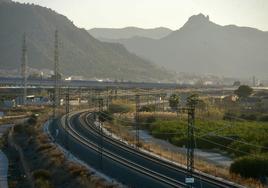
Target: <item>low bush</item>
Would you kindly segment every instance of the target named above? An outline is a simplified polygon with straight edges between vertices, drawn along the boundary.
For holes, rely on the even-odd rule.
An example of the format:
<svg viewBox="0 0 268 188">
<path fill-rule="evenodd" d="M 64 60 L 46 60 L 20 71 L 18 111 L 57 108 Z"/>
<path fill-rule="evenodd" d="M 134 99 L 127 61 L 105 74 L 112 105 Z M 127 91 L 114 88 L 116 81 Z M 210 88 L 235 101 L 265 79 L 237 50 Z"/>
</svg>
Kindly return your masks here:
<svg viewBox="0 0 268 188">
<path fill-rule="evenodd" d="M 226 112 L 223 117 L 223 120 L 232 121 L 232 120 L 236 120 L 237 118 L 236 114 L 235 114 L 231 112 Z"/>
<path fill-rule="evenodd" d="M 29 117 L 28 122 L 30 125 L 35 125 L 37 122 L 37 116 L 34 114 L 33 114 Z"/>
<path fill-rule="evenodd" d="M 156 110 L 156 105 L 144 105 L 146 106 L 142 106 L 139 110 L 141 112 L 152 112 Z"/>
<path fill-rule="evenodd" d="M 35 170 L 33 173 L 34 180 L 35 179 L 42 179 L 49 180 L 51 177 L 50 172 L 48 170 L 42 169 L 38 169 L 40 170 Z"/>
<path fill-rule="evenodd" d="M 109 105 L 108 111 L 111 113 L 126 113 L 134 111 L 134 107 L 130 105 L 123 103 L 113 103 Z"/>
<path fill-rule="evenodd" d="M 15 125 L 14 128 L 14 132 L 17 133 L 23 133 L 24 131 L 24 126 L 21 124 L 17 124 L 19 125 Z"/>
<path fill-rule="evenodd" d="M 259 121 L 268 122 L 268 115 L 261 115 L 263 116 L 259 117 Z"/>
<path fill-rule="evenodd" d="M 37 149 L 37 151 L 41 151 L 49 149 L 53 147 L 51 144 L 44 144 L 40 145 Z"/>
<path fill-rule="evenodd" d="M 255 154 L 260 153 L 264 153 L 268 150 L 260 148 L 266 148 L 266 145 L 268 145 L 267 139 L 268 129 L 267 123 L 260 122 L 254 121 L 234 121 L 232 122 L 220 120 L 209 120 L 196 119 L 195 124 L 196 129 L 195 131 L 197 148 L 204 149 L 219 149 L 223 151 L 228 152 L 231 156 L 235 157 L 239 157 L 247 155 L 249 153 Z M 150 124 L 150 126 L 145 127 L 153 136 L 161 139 L 166 140 L 178 146 L 185 146 L 187 142 L 187 120 L 178 120 L 166 121 L 157 119 L 156 121 Z M 261 146 L 256 148 L 255 145 Z"/>
<path fill-rule="evenodd" d="M 111 113 L 108 111 L 104 111 L 99 113 L 98 112 L 99 119 L 101 122 L 110 121 L 114 120 L 113 119 L 113 117 L 112 113 Z"/>
<path fill-rule="evenodd" d="M 257 115 L 253 114 L 242 114 L 241 113 L 240 118 L 251 121 L 256 121 L 257 119 Z"/>
<path fill-rule="evenodd" d="M 239 158 L 232 163 L 230 168 L 230 172 L 236 174 L 238 174 L 243 177 L 248 178 L 253 178 L 258 179 L 268 175 L 268 157 L 266 156 L 247 156 Z"/>
<path fill-rule="evenodd" d="M 156 117 L 154 116 L 150 116 L 146 118 L 145 123 L 149 125 L 150 125 L 156 121 Z"/>
</svg>

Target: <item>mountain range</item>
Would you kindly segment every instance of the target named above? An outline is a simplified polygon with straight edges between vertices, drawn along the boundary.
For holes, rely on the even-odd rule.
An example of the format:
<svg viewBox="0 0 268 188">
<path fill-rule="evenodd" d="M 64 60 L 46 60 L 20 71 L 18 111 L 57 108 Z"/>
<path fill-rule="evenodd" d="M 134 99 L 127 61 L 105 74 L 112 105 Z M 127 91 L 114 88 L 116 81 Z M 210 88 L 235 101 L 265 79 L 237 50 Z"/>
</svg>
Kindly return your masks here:
<svg viewBox="0 0 268 188">
<path fill-rule="evenodd" d="M 54 34 L 57 29 L 59 33 L 60 48 L 59 46 L 60 72 L 66 76 L 75 75 L 80 75 L 86 78 L 105 78 L 121 80 L 142 81 L 168 81 L 172 80 L 174 75 L 170 73 L 163 68 L 155 65 L 149 61 L 141 58 L 136 55 L 130 53 L 123 45 L 104 42 L 99 41 L 90 35 L 85 29 L 81 29 L 77 27 L 66 17 L 57 13 L 51 9 L 31 4 L 25 4 L 17 3 L 6 0 L 0 0 L 0 23 L 1 27 L 0 32 L 0 69 L 19 69 L 20 65 L 22 42 L 22 37 L 25 32 L 27 39 L 28 61 L 28 66 L 37 69 L 48 69 L 53 70 L 54 64 Z"/>
<path fill-rule="evenodd" d="M 179 30 L 173 31 L 166 36 L 159 39 L 154 39 L 147 37 L 141 36 L 119 39 L 109 38 L 105 40 L 108 42 L 113 42 L 122 44 L 131 52 L 141 57 L 149 60 L 159 65 L 178 72 L 183 72 L 203 74 L 208 74 L 241 78 L 248 78 L 254 75 L 264 79 L 268 78 L 267 72 L 268 68 L 268 32 L 248 27 L 242 27 L 231 25 L 222 26 L 210 21 L 209 17 L 202 14 L 191 16 L 189 19 Z"/>
<path fill-rule="evenodd" d="M 172 32 L 172 30 L 168 28 L 162 27 L 155 28 L 151 29 L 146 29 L 135 27 L 127 27 L 125 28 L 94 28 L 87 31 L 92 35 L 92 36 L 101 40 L 106 41 L 112 39 L 112 40 L 117 39 L 126 39 L 134 37 L 145 37 L 153 39 L 158 39 L 162 38 L 166 36 Z"/>
</svg>

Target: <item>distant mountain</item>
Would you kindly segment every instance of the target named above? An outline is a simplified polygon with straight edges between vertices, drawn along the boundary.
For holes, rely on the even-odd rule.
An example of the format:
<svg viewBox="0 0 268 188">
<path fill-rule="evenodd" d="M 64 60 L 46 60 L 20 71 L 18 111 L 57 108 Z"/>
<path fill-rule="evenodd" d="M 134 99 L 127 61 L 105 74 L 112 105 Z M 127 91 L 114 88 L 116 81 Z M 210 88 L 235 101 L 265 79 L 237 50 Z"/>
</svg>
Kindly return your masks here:
<svg viewBox="0 0 268 188">
<path fill-rule="evenodd" d="M 0 0 L 0 3 L 9 3 L 13 1 L 10 0 Z"/>
<path fill-rule="evenodd" d="M 136 37 L 129 39 L 124 39 L 114 40 L 114 42 L 118 42 L 122 44 L 130 51 L 157 64 L 179 72 L 183 72 L 207 74 L 222 75 L 233 77 L 250 77 L 254 75 L 267 79 L 268 61 L 268 32 L 264 32 L 253 28 L 245 27 L 239 27 L 234 25 L 220 26 L 210 21 L 208 16 L 202 14 L 191 16 L 183 27 L 178 30 L 171 33 L 167 36 L 157 40 L 141 37 Z"/>
<path fill-rule="evenodd" d="M 145 37 L 154 39 L 158 39 L 162 38 L 166 36 L 172 32 L 173 31 L 167 28 L 161 27 L 150 29 L 145 29 L 134 27 L 127 27 L 125 28 L 116 29 L 112 28 L 96 28 L 89 30 L 89 32 L 92 36 L 96 38 L 104 41 L 108 41 L 116 39 L 126 39 L 134 37 Z"/>
<path fill-rule="evenodd" d="M 34 5 L 15 3 L 0 3 L 0 23 L 1 27 L 0 32 L 0 69 L 9 69 L 20 68 L 21 50 L 23 33 L 25 32 L 27 36 L 29 66 L 36 69 L 48 69 L 53 70 L 54 33 L 56 29 L 59 31 L 60 49 L 60 71 L 66 75 L 81 75 L 87 78 L 107 78 L 120 80 L 145 81 L 166 81 L 172 79 L 173 75 L 168 72 L 164 69 L 156 66 L 150 62 L 130 53 L 120 44 L 113 44 L 99 41 L 92 37 L 86 30 L 77 28 L 73 23 L 64 16 L 46 8 Z"/>
</svg>

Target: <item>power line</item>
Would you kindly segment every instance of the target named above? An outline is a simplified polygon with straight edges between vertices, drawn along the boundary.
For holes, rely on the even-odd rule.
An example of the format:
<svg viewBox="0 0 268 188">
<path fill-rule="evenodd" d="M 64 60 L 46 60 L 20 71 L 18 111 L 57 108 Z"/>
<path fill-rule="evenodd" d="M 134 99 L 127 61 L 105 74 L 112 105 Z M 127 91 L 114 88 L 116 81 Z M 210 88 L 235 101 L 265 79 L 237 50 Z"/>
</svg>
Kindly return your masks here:
<svg viewBox="0 0 268 188">
<path fill-rule="evenodd" d="M 228 140 L 229 140 L 241 143 L 242 144 L 251 146 L 259 148 L 266 149 L 268 150 L 268 147 L 257 145 L 246 142 L 239 140 L 228 137 L 218 135 L 214 134 L 212 135 L 214 136 Z"/>
<path fill-rule="evenodd" d="M 256 156 L 251 153 L 236 149 L 223 145 L 213 141 L 208 140 L 208 139 L 198 137 L 198 135 L 197 138 L 199 138 L 199 139 L 210 143 L 216 145 L 229 149 L 235 151 L 248 155 L 249 155 Z"/>
<path fill-rule="evenodd" d="M 229 128 L 234 125 L 227 125 L 226 127 L 222 127 L 219 129 L 214 130 L 210 132 L 208 132 L 199 136 L 196 137 L 201 138 L 207 136 L 211 136 L 211 135 L 215 136 L 220 137 L 234 141 L 236 141 L 244 144 L 249 145 L 260 148 L 267 149 L 268 149 L 268 147 L 266 147 L 258 145 L 251 144 L 251 143 L 239 140 L 228 137 L 227 137 L 216 135 L 216 133 L 225 129 Z M 104 112 L 101 112 L 107 116 L 117 120 L 124 123 L 133 123 L 133 121 L 121 120 L 123 119 L 115 118 L 115 117 Z M 168 135 L 172 135 L 181 134 L 181 132 L 170 132 L 156 133 L 150 132 L 151 134 Z M 139 122 L 139 124 L 143 124 L 146 125 L 149 123 L 145 123 Z M 201 130 L 202 130 L 202 129 L 195 127 L 194 128 L 194 129 Z"/>
</svg>

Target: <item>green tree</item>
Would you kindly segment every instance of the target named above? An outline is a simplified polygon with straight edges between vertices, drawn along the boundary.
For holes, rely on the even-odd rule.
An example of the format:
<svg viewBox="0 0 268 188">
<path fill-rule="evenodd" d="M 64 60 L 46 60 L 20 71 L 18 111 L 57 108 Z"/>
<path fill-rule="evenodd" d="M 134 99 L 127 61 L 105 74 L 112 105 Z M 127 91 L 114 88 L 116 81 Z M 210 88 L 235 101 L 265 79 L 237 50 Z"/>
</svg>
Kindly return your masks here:
<svg viewBox="0 0 268 188">
<path fill-rule="evenodd" d="M 198 104 L 199 100 L 199 95 L 197 94 L 193 94 L 188 97 L 187 98 L 187 105 L 190 106 L 196 106 Z"/>
<path fill-rule="evenodd" d="M 180 101 L 179 95 L 175 94 L 172 94 L 169 98 L 169 105 L 173 111 L 177 110 L 178 109 L 178 105 Z"/>
<path fill-rule="evenodd" d="M 233 84 L 233 86 L 240 86 L 241 84 L 241 82 L 239 81 L 235 81 Z"/>
<path fill-rule="evenodd" d="M 239 87 L 239 88 L 233 92 L 240 98 L 245 98 L 251 95 L 253 91 L 254 90 L 250 87 L 246 85 L 242 85 L 240 86 Z"/>
</svg>

